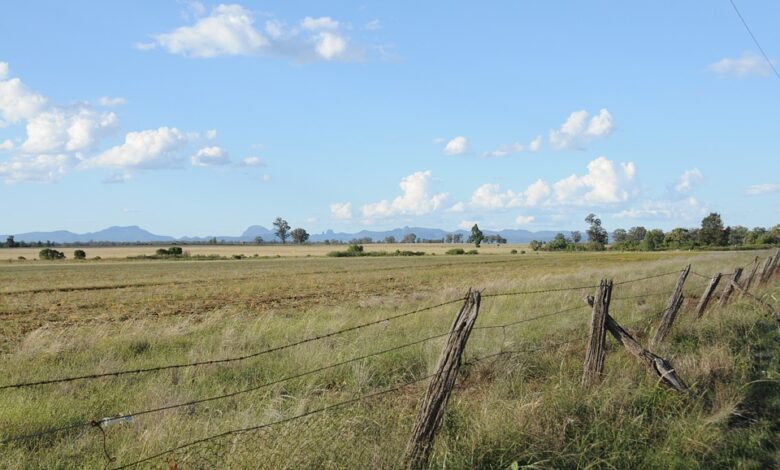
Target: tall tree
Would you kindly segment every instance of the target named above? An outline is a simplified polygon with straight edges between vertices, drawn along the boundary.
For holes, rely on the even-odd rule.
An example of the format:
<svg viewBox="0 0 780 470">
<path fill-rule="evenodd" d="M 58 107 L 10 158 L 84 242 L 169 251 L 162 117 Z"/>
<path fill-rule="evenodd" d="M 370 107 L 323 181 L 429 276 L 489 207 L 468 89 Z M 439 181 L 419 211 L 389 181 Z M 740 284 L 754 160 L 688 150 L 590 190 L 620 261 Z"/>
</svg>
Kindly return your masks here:
<svg viewBox="0 0 780 470">
<path fill-rule="evenodd" d="M 702 244 L 720 246 L 725 245 L 727 241 L 727 236 L 720 214 L 712 212 L 701 221 L 701 228 L 699 232 L 699 238 Z"/>
<path fill-rule="evenodd" d="M 571 239 L 575 244 L 580 242 L 582 240 L 582 236 L 581 232 L 575 230 L 571 232 Z"/>
<path fill-rule="evenodd" d="M 283 244 L 286 243 L 287 238 L 290 236 L 289 232 L 291 228 L 287 221 L 280 217 L 277 217 L 273 223 L 274 228 L 275 226 L 274 234 L 280 239 Z"/>
<path fill-rule="evenodd" d="M 477 224 L 473 224 L 475 225 L 471 228 L 471 233 L 466 243 L 474 243 L 475 247 L 479 248 L 481 243 L 485 239 L 483 232 L 479 228 Z"/>
<path fill-rule="evenodd" d="M 604 249 L 604 247 L 608 242 L 608 235 L 606 230 L 601 226 L 601 220 L 592 213 L 585 218 L 586 223 L 591 224 L 587 231 L 588 239 L 594 249 Z"/>
<path fill-rule="evenodd" d="M 301 228 L 296 228 L 289 233 L 295 243 L 299 244 L 303 244 L 309 239 L 309 235 L 305 229 Z"/>
</svg>

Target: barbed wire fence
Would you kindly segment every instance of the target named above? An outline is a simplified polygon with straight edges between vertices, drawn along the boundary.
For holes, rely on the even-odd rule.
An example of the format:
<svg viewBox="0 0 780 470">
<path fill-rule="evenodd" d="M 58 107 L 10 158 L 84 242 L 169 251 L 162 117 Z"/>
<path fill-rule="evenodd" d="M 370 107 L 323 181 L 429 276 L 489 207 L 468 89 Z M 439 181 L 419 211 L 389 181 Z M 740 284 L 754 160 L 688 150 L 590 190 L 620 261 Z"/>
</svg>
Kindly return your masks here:
<svg viewBox="0 0 780 470">
<path fill-rule="evenodd" d="M 450 329 L 396 345 L 276 378 L 248 387 L 225 393 L 105 417 L 93 416 L 61 426 L 42 429 L 35 432 L 2 437 L 0 445 L 11 446 L 21 442 L 35 442 L 52 435 L 70 435 L 93 430 L 104 455 L 106 467 L 129 468 L 168 457 L 170 466 L 174 469 L 181 452 L 236 437 L 264 431 L 350 407 L 404 390 L 413 389 L 425 382 L 440 379 L 444 373 L 442 365 L 454 346 L 458 346 L 455 370 L 466 370 L 485 361 L 544 351 L 554 351 L 564 346 L 587 340 L 588 344 L 583 385 L 588 387 L 602 378 L 605 334 L 608 330 L 626 350 L 660 378 L 661 382 L 686 394 L 688 389 L 667 361 L 646 349 L 609 314 L 610 303 L 671 295 L 668 290 L 656 290 L 639 294 L 611 297 L 612 288 L 639 283 L 675 275 L 679 276 L 666 308 L 643 315 L 642 322 L 647 325 L 661 318 L 661 325 L 671 328 L 677 313 L 683 307 L 683 298 L 697 299 L 696 293 L 685 293 L 684 288 L 688 274 L 707 282 L 696 309 L 700 316 L 709 306 L 701 300 L 718 297 L 719 304 L 709 309 L 720 308 L 736 290 L 741 298 L 754 301 L 779 323 L 780 317 L 769 302 L 750 290 L 766 284 L 780 273 L 780 250 L 761 262 L 756 257 L 748 276 L 740 282 L 741 268 L 711 276 L 691 269 L 690 265 L 681 270 L 670 271 L 616 282 L 604 280 L 599 284 L 499 292 L 470 292 L 464 297 L 456 297 L 442 302 L 241 355 L 141 368 L 59 377 L 34 379 L 12 383 L 0 384 L 0 393 L 81 381 L 106 380 L 172 370 L 237 363 L 382 324 L 389 324 L 413 316 L 463 302 L 464 306 Z M 188 441 L 128 462 L 115 462 L 105 429 L 116 424 L 134 424 L 136 418 L 182 408 L 190 409 L 204 404 L 231 399 L 323 372 L 435 341 L 444 338 L 448 339 L 436 371 L 377 390 L 255 425 L 226 430 Z M 513 321 L 465 326 L 458 324 L 458 318 L 470 304 L 475 321 L 481 299 L 494 299 L 559 293 L 564 292 L 583 292 L 579 303 L 552 311 L 526 316 L 521 312 L 509 312 L 509 316 L 523 316 Z M 507 348 L 507 332 L 517 325 L 581 312 L 592 309 L 591 327 L 587 335 L 580 335 L 566 340 Z M 472 330 L 486 332 L 499 329 L 502 333 L 499 350 L 464 360 L 460 358 Z M 432 390 L 430 385 L 423 403 L 434 393 L 444 394 L 441 406 L 445 406 L 453 383 L 443 390 Z M 434 416 L 432 429 L 427 441 L 417 445 L 430 450 L 438 423 Z M 409 459 L 407 467 L 416 468 L 427 462 L 427 455 L 421 460 Z M 459 345 L 452 345 L 453 337 L 459 334 L 465 337 Z M 726 279 L 717 296 L 715 280 Z M 663 341 L 657 330 L 654 344 Z M 417 421 L 426 418 L 421 411 Z M 596 297 L 586 294 L 595 290 Z"/>
</svg>

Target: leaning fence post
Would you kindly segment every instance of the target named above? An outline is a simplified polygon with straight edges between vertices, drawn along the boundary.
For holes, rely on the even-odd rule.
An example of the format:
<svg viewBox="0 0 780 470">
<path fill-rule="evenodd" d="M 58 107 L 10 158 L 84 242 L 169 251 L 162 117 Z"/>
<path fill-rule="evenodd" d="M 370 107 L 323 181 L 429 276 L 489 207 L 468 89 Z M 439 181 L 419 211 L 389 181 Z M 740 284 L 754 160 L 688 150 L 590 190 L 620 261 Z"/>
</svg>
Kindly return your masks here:
<svg viewBox="0 0 780 470">
<path fill-rule="evenodd" d="M 725 286 L 718 303 L 718 306 L 721 307 L 725 305 L 728 301 L 734 290 L 733 283 L 738 285 L 740 278 L 744 268 L 738 267 L 734 271 L 733 276 L 730 282 Z"/>
<path fill-rule="evenodd" d="M 589 338 L 585 357 L 582 384 L 587 387 L 599 382 L 603 373 L 604 365 L 606 332 L 605 325 L 606 317 L 608 314 L 613 284 L 611 280 L 602 279 L 593 304 L 592 315 L 589 331 Z"/>
<path fill-rule="evenodd" d="M 773 255 L 768 257 L 765 261 L 762 267 L 761 274 L 759 277 L 759 285 L 764 284 L 768 281 L 771 276 L 772 271 L 774 267 L 775 261 L 777 255 Z"/>
<path fill-rule="evenodd" d="M 756 255 L 753 265 L 749 274 L 744 283 L 744 287 L 740 292 L 740 298 L 744 297 L 744 296 L 749 290 L 753 282 L 757 272 L 760 264 L 759 257 Z"/>
<path fill-rule="evenodd" d="M 689 263 L 684 269 L 678 279 L 675 289 L 670 297 L 661 319 L 661 322 L 651 343 L 657 345 L 664 339 L 671 329 L 672 325 L 683 302 L 683 292 L 684 284 L 692 266 Z"/>
<path fill-rule="evenodd" d="M 410 469 L 423 468 L 427 463 L 431 450 L 436 431 L 442 420 L 449 396 L 454 385 L 460 364 L 461 357 L 478 314 L 480 303 L 480 293 L 476 291 L 469 291 L 462 307 L 456 316 L 446 343 L 440 355 L 436 371 L 429 384 L 426 394 L 421 403 L 413 430 L 406 451 L 406 467 Z"/>
<path fill-rule="evenodd" d="M 722 273 L 716 273 L 712 278 L 703 293 L 696 308 L 697 319 L 701 317 L 713 295 L 714 292 L 722 277 Z"/>
<path fill-rule="evenodd" d="M 775 273 L 775 271 L 776 271 L 780 270 L 780 250 L 779 250 L 777 251 L 776 251 L 774 256 L 773 261 L 767 274 L 767 278 L 765 282 L 768 282 Z"/>
</svg>

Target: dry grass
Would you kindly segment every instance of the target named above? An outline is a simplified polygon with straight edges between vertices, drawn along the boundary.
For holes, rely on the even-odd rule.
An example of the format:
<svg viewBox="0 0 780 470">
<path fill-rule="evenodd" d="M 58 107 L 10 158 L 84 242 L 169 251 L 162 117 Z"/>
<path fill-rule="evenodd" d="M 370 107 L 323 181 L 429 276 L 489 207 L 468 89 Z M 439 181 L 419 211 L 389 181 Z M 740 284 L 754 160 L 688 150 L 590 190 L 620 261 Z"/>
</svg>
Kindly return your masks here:
<svg viewBox="0 0 780 470">
<path fill-rule="evenodd" d="M 502 324 L 581 304 L 585 290 L 512 297 L 488 297 L 489 293 L 592 285 L 605 275 L 619 281 L 681 269 L 688 262 L 703 274 L 747 264 L 756 253 L 565 253 L 516 255 L 338 259 L 315 257 L 202 262 L 160 261 L 89 263 L 13 263 L 0 265 L 1 383 L 240 355 L 456 298 L 470 286 L 485 290 L 477 327 Z M 774 384 L 754 380 L 777 380 L 780 339 L 776 326 L 751 302 L 745 299 L 696 321 L 688 309 L 682 313 L 667 342 L 658 349 L 694 389 L 696 400 L 688 401 L 659 386 L 610 340 L 604 384 L 585 392 L 579 385 L 584 346 L 578 339 L 587 329 L 587 308 L 501 329 L 475 329 L 469 342 L 467 360 L 502 350 L 549 346 L 546 350 L 481 362 L 464 369 L 435 446 L 433 468 L 505 468 L 514 462 L 539 468 L 583 467 L 658 468 L 717 467 L 766 468 L 776 464 L 780 391 Z M 230 392 L 439 333 L 447 330 L 458 305 L 453 305 L 237 363 L 0 392 L 0 436 L 5 436 Z M 106 429 L 108 451 L 120 464 L 206 435 L 276 420 L 427 375 L 434 366 L 442 340 L 434 340 L 236 397 L 150 415 Z M 234 436 L 175 453 L 182 468 L 392 468 L 398 464 L 424 383 L 379 398 L 259 432 Z M 0 459 L 9 468 L 47 468 L 104 467 L 105 460 L 99 431 L 90 428 L 0 447 Z M 646 345 L 676 278 L 672 274 L 645 282 L 616 286 L 611 313 Z M 692 275 L 684 295 L 696 298 L 707 282 Z M 165 465 L 162 458 L 151 462 L 156 469 Z"/>
</svg>

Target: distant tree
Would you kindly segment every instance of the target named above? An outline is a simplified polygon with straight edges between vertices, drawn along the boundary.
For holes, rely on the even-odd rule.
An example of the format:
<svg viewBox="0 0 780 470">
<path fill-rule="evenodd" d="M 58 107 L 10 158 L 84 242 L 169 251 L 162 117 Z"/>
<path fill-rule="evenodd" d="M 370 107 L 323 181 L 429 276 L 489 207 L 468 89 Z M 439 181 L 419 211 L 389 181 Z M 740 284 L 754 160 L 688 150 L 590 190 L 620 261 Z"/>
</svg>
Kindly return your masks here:
<svg viewBox="0 0 780 470">
<path fill-rule="evenodd" d="M 443 243 L 452 243 L 453 239 L 453 234 L 449 233 L 447 235 L 446 233 L 443 239 Z"/>
<path fill-rule="evenodd" d="M 480 248 L 481 242 L 485 239 L 483 232 L 479 228 L 477 224 L 475 224 L 471 229 L 470 235 L 466 243 L 474 243 L 476 248 Z"/>
<path fill-rule="evenodd" d="M 664 243 L 668 248 L 677 249 L 687 247 L 691 247 L 692 241 L 691 233 L 688 229 L 682 228 L 675 228 L 667 233 L 664 238 Z"/>
<path fill-rule="evenodd" d="M 218 242 L 216 237 L 212 237 L 208 240 L 208 244 L 212 245 L 216 245 Z"/>
<path fill-rule="evenodd" d="M 461 233 L 456 233 L 454 234 L 453 235 L 453 243 L 462 243 L 463 241 L 463 234 Z"/>
<path fill-rule="evenodd" d="M 582 236 L 581 232 L 577 231 L 572 231 L 571 234 L 571 239 L 574 244 L 578 243 L 582 240 Z"/>
<path fill-rule="evenodd" d="M 301 228 L 296 228 L 289 233 L 293 241 L 298 244 L 303 244 L 309 239 L 309 235 L 305 229 Z"/>
<path fill-rule="evenodd" d="M 562 233 L 557 233 L 553 240 L 552 240 L 545 245 L 545 248 L 552 251 L 558 251 L 567 249 L 568 243 L 564 234 Z"/>
<path fill-rule="evenodd" d="M 659 229 L 652 229 L 654 230 L 647 231 L 641 245 L 642 250 L 647 251 L 654 251 L 662 247 L 664 242 L 665 236 L 664 232 Z"/>
<path fill-rule="evenodd" d="M 586 223 L 591 224 L 586 233 L 592 249 L 603 250 L 605 245 L 608 243 L 608 232 L 601 226 L 601 220 L 592 213 L 585 218 Z"/>
<path fill-rule="evenodd" d="M 81 260 L 82 260 L 86 259 L 86 253 L 84 250 L 78 249 L 74 251 L 74 259 Z"/>
<path fill-rule="evenodd" d="M 627 235 L 628 241 L 636 243 L 640 243 L 644 240 L 647 233 L 647 229 L 642 226 L 634 226 L 636 227 L 631 227 L 628 231 Z"/>
<path fill-rule="evenodd" d="M 407 233 L 403 238 L 401 242 L 402 243 L 415 243 L 417 239 L 417 238 L 416 234 L 412 233 Z"/>
<path fill-rule="evenodd" d="M 256 236 L 254 239 L 255 244 L 261 245 L 264 241 L 262 237 L 260 236 Z"/>
<path fill-rule="evenodd" d="M 277 217 L 273 223 L 274 228 L 275 226 L 274 234 L 280 239 L 283 244 L 286 243 L 287 238 L 290 236 L 289 232 L 291 228 L 287 221 L 280 217 Z"/>
<path fill-rule="evenodd" d="M 531 240 L 529 244 L 529 247 L 534 251 L 538 251 L 543 245 L 543 243 L 536 240 Z"/>
<path fill-rule="evenodd" d="M 727 240 L 727 236 L 720 214 L 714 212 L 702 219 L 701 226 L 699 233 L 699 239 L 702 244 L 714 246 L 722 246 L 726 244 Z"/>
<path fill-rule="evenodd" d="M 65 254 L 57 250 L 49 248 L 45 248 L 39 252 L 39 259 L 44 260 L 52 260 L 63 259 L 65 258 Z"/>
<path fill-rule="evenodd" d="M 18 247 L 19 244 L 15 241 L 15 239 L 13 235 L 9 235 L 7 238 L 5 246 L 9 248 L 14 248 Z"/>
<path fill-rule="evenodd" d="M 736 246 L 744 245 L 749 231 L 750 230 L 743 226 L 734 226 L 729 228 L 729 234 L 727 242 L 729 245 Z"/>
<path fill-rule="evenodd" d="M 395 244 L 396 242 L 396 240 L 394 236 L 391 235 L 386 237 L 385 236 L 384 243 L 389 244 Z"/>
<path fill-rule="evenodd" d="M 619 228 L 613 231 L 613 242 L 616 243 L 622 243 L 626 241 L 627 241 L 628 237 L 627 231 L 625 229 Z"/>
</svg>

